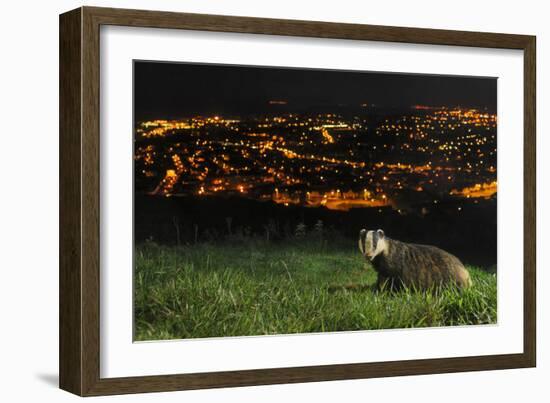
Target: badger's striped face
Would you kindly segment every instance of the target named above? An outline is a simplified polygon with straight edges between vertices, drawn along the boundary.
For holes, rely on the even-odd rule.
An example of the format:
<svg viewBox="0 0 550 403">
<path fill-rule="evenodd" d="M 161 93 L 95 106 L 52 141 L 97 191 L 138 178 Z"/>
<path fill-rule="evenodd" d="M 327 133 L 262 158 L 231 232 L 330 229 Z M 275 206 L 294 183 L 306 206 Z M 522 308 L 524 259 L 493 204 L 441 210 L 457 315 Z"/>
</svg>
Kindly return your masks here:
<svg viewBox="0 0 550 403">
<path fill-rule="evenodd" d="M 369 231 L 362 229 L 359 236 L 359 249 L 362 255 L 371 260 L 375 258 L 378 255 L 383 252 L 386 243 L 385 238 L 384 232 L 380 229 L 376 231 Z"/>
</svg>

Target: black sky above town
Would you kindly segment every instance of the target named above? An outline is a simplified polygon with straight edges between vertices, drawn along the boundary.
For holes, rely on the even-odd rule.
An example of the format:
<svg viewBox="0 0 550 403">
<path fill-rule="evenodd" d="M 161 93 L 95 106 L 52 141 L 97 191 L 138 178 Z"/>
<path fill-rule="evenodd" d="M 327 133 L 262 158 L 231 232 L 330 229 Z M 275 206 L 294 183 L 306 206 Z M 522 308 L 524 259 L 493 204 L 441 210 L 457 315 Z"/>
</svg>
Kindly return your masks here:
<svg viewBox="0 0 550 403">
<path fill-rule="evenodd" d="M 383 108 L 405 108 L 415 105 L 477 107 L 496 113 L 497 93 L 497 78 L 428 75 L 284 68 L 276 67 L 263 67 L 134 61 L 134 116 L 136 121 L 161 118 L 177 118 L 203 114 L 207 115 L 214 114 L 238 116 L 255 113 L 268 113 L 283 109 L 290 111 L 324 111 L 333 108 L 335 112 L 347 109 L 352 110 L 365 103 Z M 269 100 L 282 100 L 288 103 L 283 106 L 269 105 Z"/>
</svg>

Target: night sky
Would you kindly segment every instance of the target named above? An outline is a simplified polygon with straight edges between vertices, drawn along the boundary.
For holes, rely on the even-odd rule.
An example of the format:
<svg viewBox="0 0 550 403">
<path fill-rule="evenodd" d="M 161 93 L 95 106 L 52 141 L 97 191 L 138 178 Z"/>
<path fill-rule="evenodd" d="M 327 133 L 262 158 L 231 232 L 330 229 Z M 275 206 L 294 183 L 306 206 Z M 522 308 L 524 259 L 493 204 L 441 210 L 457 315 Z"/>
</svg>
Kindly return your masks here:
<svg viewBox="0 0 550 403">
<path fill-rule="evenodd" d="M 136 121 L 163 118 L 176 118 L 204 114 L 214 114 L 238 116 L 254 113 L 270 113 L 278 108 L 268 104 L 270 100 L 286 100 L 285 110 L 319 112 L 332 108 L 349 109 L 357 108 L 364 103 L 384 108 L 405 108 L 414 105 L 476 107 L 496 113 L 497 91 L 497 79 L 491 78 L 386 73 L 267 67 L 250 67 L 223 65 L 134 61 L 134 108 Z"/>
</svg>

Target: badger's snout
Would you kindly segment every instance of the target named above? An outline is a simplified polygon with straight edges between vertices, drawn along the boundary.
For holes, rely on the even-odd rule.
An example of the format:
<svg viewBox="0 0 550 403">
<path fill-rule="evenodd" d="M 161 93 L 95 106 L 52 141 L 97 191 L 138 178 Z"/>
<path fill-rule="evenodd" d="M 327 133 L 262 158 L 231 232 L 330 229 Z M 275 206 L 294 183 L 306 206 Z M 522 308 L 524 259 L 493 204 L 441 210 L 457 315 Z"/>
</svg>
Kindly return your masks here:
<svg viewBox="0 0 550 403">
<path fill-rule="evenodd" d="M 359 249 L 362 255 L 365 255 L 366 251 L 365 249 L 366 243 L 366 239 L 367 231 L 366 229 L 362 229 L 361 231 L 360 229 L 359 239 L 358 246 L 359 244 Z"/>
</svg>

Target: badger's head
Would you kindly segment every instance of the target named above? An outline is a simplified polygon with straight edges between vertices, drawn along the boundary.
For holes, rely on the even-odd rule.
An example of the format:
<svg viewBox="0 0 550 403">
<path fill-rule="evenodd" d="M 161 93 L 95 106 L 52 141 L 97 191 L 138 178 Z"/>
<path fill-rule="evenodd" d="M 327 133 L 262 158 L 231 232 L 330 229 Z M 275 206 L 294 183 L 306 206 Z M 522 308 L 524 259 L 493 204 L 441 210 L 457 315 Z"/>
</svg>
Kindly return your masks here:
<svg viewBox="0 0 550 403">
<path fill-rule="evenodd" d="M 372 260 L 386 249 L 386 238 L 383 230 L 379 229 L 375 231 L 372 230 L 368 231 L 365 229 L 361 229 L 359 236 L 359 249 L 362 255 L 366 258 Z"/>
</svg>

